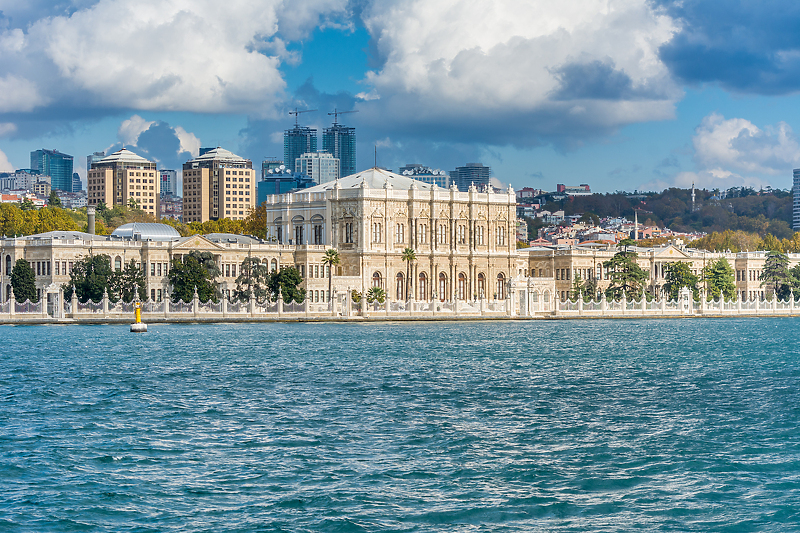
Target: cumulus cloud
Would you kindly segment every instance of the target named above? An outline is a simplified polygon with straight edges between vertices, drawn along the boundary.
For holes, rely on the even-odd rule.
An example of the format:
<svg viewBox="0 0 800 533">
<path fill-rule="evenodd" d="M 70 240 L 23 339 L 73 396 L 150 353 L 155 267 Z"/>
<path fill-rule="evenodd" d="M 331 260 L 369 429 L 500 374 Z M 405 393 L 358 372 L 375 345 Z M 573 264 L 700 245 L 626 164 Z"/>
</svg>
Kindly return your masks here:
<svg viewBox="0 0 800 533">
<path fill-rule="evenodd" d="M 168 123 L 161 121 L 148 121 L 137 114 L 121 123 L 118 132 L 118 137 L 121 143 L 113 145 L 107 150 L 112 152 L 118 150 L 122 143 L 127 148 L 142 156 L 159 163 L 160 168 L 179 169 L 188 158 L 199 156 L 200 140 L 194 133 L 186 131 L 182 126 L 171 127 Z"/>
<path fill-rule="evenodd" d="M 18 130 L 16 124 L 8 122 L 0 122 L 0 137 L 5 137 L 11 135 Z"/>
<path fill-rule="evenodd" d="M 187 152 L 193 156 L 191 157 L 198 157 L 201 144 L 200 139 L 190 132 L 188 132 L 181 126 L 174 127 L 175 134 L 179 140 L 180 145 L 179 148 L 179 152 Z"/>
<path fill-rule="evenodd" d="M 130 145 L 136 145 L 138 139 L 141 133 L 147 130 L 155 122 L 151 121 L 147 121 L 138 115 L 134 115 L 130 118 L 122 122 L 118 130 L 118 137 L 123 144 Z"/>
<path fill-rule="evenodd" d="M 785 174 L 800 164 L 800 146 L 790 126 L 783 122 L 761 129 L 748 120 L 741 118 L 726 119 L 721 115 L 715 113 L 705 117 L 696 129 L 693 141 L 695 152 L 695 158 L 699 165 L 704 168 L 719 167 L 750 174 L 767 174 L 774 175 Z"/>
<path fill-rule="evenodd" d="M 46 17 L 30 23 L 24 31 L 18 27 L 0 32 L 0 66 L 8 74 L 0 80 L 0 111 L 25 111 L 70 94 L 84 94 L 97 107 L 179 111 L 269 113 L 275 103 L 282 100 L 285 84 L 279 69 L 283 54 L 289 54 L 281 43 L 284 35 L 299 38 L 322 22 L 346 14 L 346 0 L 308 0 L 300 6 L 277 0 L 262 1 L 232 0 L 222 3 L 211 0 L 102 0 L 88 7 L 81 2 L 71 8 L 68 15 Z M 31 64 L 47 65 L 48 68 L 30 69 Z M 48 94 L 41 94 L 41 87 L 48 87 Z M 262 53 L 271 46 L 273 53 Z"/>
<path fill-rule="evenodd" d="M 446 3 L 417 0 L 398 0 L 391 2 L 373 2 L 364 12 L 364 21 L 373 38 L 383 66 L 368 74 L 363 106 L 373 120 L 405 125 L 422 133 L 451 125 L 448 133 L 487 137 L 500 143 L 531 144 L 560 135 L 581 137 L 638 121 L 663 119 L 673 116 L 675 101 L 682 96 L 658 55 L 659 48 L 670 40 L 677 27 L 672 19 L 645 0 L 595 1 L 500 0 L 493 2 L 458 1 Z"/>
<path fill-rule="evenodd" d="M 727 118 L 719 114 L 713 113 L 703 119 L 696 129 L 692 141 L 693 155 L 696 171 L 680 172 L 668 177 L 661 169 L 671 166 L 678 166 L 677 158 L 668 158 L 658 165 L 654 173 L 661 177 L 640 186 L 641 190 L 659 190 L 669 187 L 691 187 L 693 182 L 698 187 L 710 189 L 718 188 L 722 189 L 745 186 L 756 188 L 771 185 L 783 188 L 791 177 L 792 169 L 800 166 L 800 146 L 790 126 L 784 122 L 760 128 L 745 118 Z M 770 176 L 780 176 L 778 183 L 771 183 Z"/>
<path fill-rule="evenodd" d="M 0 149 L 0 172 L 13 172 L 15 169 L 8 159 L 5 153 Z"/>
</svg>

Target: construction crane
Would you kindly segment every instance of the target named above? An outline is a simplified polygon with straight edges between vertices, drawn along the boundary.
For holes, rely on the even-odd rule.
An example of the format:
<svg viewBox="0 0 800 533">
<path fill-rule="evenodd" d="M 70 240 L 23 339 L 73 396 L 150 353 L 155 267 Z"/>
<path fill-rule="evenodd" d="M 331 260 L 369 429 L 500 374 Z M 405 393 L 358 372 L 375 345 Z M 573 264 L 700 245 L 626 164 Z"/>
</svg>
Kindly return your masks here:
<svg viewBox="0 0 800 533">
<path fill-rule="evenodd" d="M 299 125 L 299 115 L 303 113 L 318 111 L 316 109 L 310 110 L 304 110 L 300 111 L 296 108 L 294 111 L 290 111 L 289 113 L 290 115 L 294 115 L 296 118 L 296 127 L 300 126 Z"/>
<path fill-rule="evenodd" d="M 334 116 L 334 125 L 337 125 L 338 117 L 338 115 L 346 114 L 351 113 L 356 113 L 359 111 L 357 110 L 353 110 L 341 112 L 338 112 L 336 108 L 335 108 L 334 112 L 330 113 L 332 112 L 327 113 L 329 116 L 332 115 Z"/>
</svg>

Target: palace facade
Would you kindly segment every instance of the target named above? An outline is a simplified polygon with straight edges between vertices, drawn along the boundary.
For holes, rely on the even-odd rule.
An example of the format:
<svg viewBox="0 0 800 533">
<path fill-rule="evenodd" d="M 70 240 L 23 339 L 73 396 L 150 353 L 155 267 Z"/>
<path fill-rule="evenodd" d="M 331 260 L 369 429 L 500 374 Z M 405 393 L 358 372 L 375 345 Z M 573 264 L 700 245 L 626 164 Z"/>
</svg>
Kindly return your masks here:
<svg viewBox="0 0 800 533">
<path fill-rule="evenodd" d="M 116 229 L 111 236 L 59 231 L 24 237 L 0 239 L 0 299 L 9 299 L 11 270 L 17 259 L 25 259 L 35 269 L 37 290 L 43 295 L 68 282 L 74 262 L 90 254 L 106 254 L 117 270 L 132 260 L 144 270 L 151 300 L 165 299 L 170 293 L 168 278 L 171 261 L 194 250 L 213 254 L 222 273 L 217 281 L 224 294 L 234 291 L 243 260 L 256 256 L 273 270 L 294 265 L 300 272 L 312 303 L 329 301 L 328 270 L 322 259 L 329 248 L 338 250 L 341 261 L 332 274 L 334 295 L 378 286 L 384 289 L 390 301 L 512 300 L 520 309 L 543 310 L 556 296 L 563 301 L 573 288 L 575 280 L 596 279 L 601 290 L 610 285 L 610 274 L 603 265 L 619 250 L 612 244 L 559 245 L 516 249 L 515 195 L 512 189 L 500 193 L 479 191 L 472 185 L 466 193 L 453 188 L 444 189 L 376 168 L 295 193 L 268 196 L 266 203 L 267 239 L 227 234 L 180 237 L 173 228 L 160 224 L 129 224 Z M 675 245 L 653 248 L 636 247 L 639 265 L 649 274 L 647 289 L 652 295 L 662 294 L 667 264 L 676 261 L 688 262 L 693 273 L 699 276 L 704 267 L 724 256 L 735 271 L 736 289 L 743 301 L 766 297 L 760 278 L 767 252 L 711 253 Z M 411 248 L 416 258 L 410 262 L 403 261 L 403 252 Z M 790 267 L 800 263 L 800 254 L 789 254 Z"/>
</svg>

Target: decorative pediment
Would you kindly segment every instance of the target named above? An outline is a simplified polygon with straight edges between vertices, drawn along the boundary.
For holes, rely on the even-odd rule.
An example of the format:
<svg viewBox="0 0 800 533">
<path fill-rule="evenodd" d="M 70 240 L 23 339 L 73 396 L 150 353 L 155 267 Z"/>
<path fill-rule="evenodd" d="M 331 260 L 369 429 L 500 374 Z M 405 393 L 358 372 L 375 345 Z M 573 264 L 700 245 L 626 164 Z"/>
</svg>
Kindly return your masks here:
<svg viewBox="0 0 800 533">
<path fill-rule="evenodd" d="M 397 209 L 394 216 L 397 218 L 406 218 L 407 216 L 407 210 L 403 208 L 399 208 L 401 209 Z"/>
<path fill-rule="evenodd" d="M 372 213 L 371 217 L 372 216 L 374 218 L 384 218 L 384 215 L 382 210 L 380 209 L 375 209 Z"/>
<path fill-rule="evenodd" d="M 468 215 L 466 211 L 462 210 L 459 214 L 458 217 L 458 219 L 464 220 L 468 219 Z"/>
<path fill-rule="evenodd" d="M 430 218 L 430 212 L 426 209 L 422 209 L 419 214 L 419 218 Z"/>
<path fill-rule="evenodd" d="M 202 235 L 193 235 L 185 241 L 173 246 L 173 250 L 183 250 L 206 249 L 210 248 L 215 249 L 224 250 L 224 247 L 216 243 L 212 242 Z"/>
<path fill-rule="evenodd" d="M 439 214 L 439 219 L 443 219 L 444 220 L 449 219 L 449 213 L 447 210 L 443 209 L 442 209 Z"/>
<path fill-rule="evenodd" d="M 675 261 L 679 260 L 692 259 L 686 252 L 679 249 L 671 245 L 666 246 L 657 252 L 654 257 L 661 259 L 667 259 Z"/>
</svg>

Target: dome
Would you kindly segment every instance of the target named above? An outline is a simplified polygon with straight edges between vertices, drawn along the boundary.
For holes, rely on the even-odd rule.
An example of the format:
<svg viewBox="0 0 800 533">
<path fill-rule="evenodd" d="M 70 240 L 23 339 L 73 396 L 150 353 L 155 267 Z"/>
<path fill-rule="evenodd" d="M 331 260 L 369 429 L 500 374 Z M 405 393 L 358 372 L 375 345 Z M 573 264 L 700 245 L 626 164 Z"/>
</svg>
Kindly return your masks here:
<svg viewBox="0 0 800 533">
<path fill-rule="evenodd" d="M 137 240 L 168 241 L 179 239 L 180 235 L 174 228 L 166 224 L 154 223 L 129 223 L 118 227 L 111 233 L 112 237 Z"/>
</svg>

